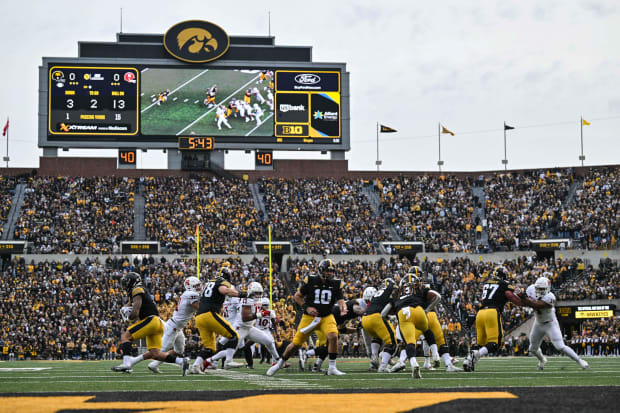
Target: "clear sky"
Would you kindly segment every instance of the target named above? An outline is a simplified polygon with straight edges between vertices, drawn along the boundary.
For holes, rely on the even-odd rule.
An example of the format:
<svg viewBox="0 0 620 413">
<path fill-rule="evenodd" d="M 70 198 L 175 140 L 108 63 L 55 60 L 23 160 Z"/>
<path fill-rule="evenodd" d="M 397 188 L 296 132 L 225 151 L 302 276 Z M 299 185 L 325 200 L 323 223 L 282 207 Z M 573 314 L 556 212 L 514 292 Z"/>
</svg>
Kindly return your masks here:
<svg viewBox="0 0 620 413">
<path fill-rule="evenodd" d="M 314 62 L 345 62 L 351 75 L 351 151 L 346 154 L 351 170 L 374 170 L 376 157 L 376 122 L 398 129 L 398 133 L 380 135 L 380 158 L 383 162 L 382 170 L 437 170 L 438 150 L 438 122 L 456 134 L 441 136 L 441 155 L 445 170 L 464 171 L 502 169 L 504 121 L 516 128 L 508 132 L 507 155 L 511 169 L 580 165 L 580 116 L 592 124 L 584 127 L 585 165 L 620 164 L 620 1 L 614 0 L 482 0 L 470 1 L 448 0 L 442 2 L 322 0 L 304 2 L 281 0 L 216 2 L 212 1 L 116 1 L 91 2 L 63 0 L 48 2 L 26 0 L 5 2 L 0 19 L 2 47 L 0 123 L 10 116 L 9 167 L 38 167 L 41 150 L 37 149 L 38 71 L 42 56 L 77 57 L 77 41 L 113 41 L 120 28 L 120 10 L 122 6 L 124 33 L 163 33 L 175 23 L 190 19 L 208 20 L 221 26 L 230 35 L 268 35 L 268 10 L 271 14 L 271 32 L 278 45 L 313 46 Z M 138 154 L 138 167 L 161 167 L 166 158 L 157 150 Z M 242 152 L 227 155 L 227 168 L 252 168 L 254 158 Z M 60 156 L 93 155 L 92 151 L 61 152 Z M 6 138 L 0 138 L 0 154 L 6 156 Z M 96 156 L 116 156 L 116 151 L 97 151 Z M 275 153 L 275 158 L 289 158 L 298 153 Z M 306 154 L 311 158 L 324 159 L 320 154 Z"/>
</svg>

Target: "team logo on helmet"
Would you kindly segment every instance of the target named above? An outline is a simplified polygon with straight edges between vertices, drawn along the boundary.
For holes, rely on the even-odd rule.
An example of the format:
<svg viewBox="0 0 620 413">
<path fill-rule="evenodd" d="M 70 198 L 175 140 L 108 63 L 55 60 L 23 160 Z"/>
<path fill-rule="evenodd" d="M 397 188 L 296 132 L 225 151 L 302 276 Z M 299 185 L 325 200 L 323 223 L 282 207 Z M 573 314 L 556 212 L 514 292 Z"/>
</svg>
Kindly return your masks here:
<svg viewBox="0 0 620 413">
<path fill-rule="evenodd" d="M 210 22 L 199 20 L 190 20 L 176 24 L 169 29 L 164 36 L 164 46 L 169 53 L 176 58 L 183 61 L 193 63 L 202 63 L 214 60 L 222 56 L 228 49 L 230 44 L 230 40 L 226 32 L 220 27 Z"/>
</svg>

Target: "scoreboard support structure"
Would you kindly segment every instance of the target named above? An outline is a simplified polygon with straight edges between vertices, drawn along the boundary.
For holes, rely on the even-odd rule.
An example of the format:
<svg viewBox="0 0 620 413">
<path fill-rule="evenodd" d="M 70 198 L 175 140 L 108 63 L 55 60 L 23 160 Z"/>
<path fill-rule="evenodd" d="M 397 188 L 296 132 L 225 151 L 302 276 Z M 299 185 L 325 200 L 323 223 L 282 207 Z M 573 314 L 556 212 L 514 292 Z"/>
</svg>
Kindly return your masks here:
<svg viewBox="0 0 620 413">
<path fill-rule="evenodd" d="M 229 36 L 224 32 L 220 33 L 217 42 L 229 41 L 228 51 L 210 60 L 197 61 L 181 58 L 188 50 L 172 51 L 168 48 L 184 39 L 178 28 L 194 24 L 215 26 L 210 22 L 188 21 L 174 26 L 164 35 L 119 33 L 116 42 L 79 42 L 79 54 L 76 58 L 44 57 L 39 70 L 39 147 L 43 149 L 43 157 L 58 158 L 58 149 L 114 149 L 118 151 L 118 168 L 136 168 L 136 156 L 128 155 L 127 151 L 165 150 L 168 170 L 224 168 L 224 153 L 230 150 L 242 150 L 253 154 L 270 153 L 268 163 L 255 157 L 255 169 L 273 169 L 273 151 L 305 151 L 330 152 L 332 160 L 344 160 L 346 151 L 350 150 L 349 77 L 345 63 L 312 62 L 312 47 L 276 46 L 274 37 L 248 36 Z"/>
</svg>

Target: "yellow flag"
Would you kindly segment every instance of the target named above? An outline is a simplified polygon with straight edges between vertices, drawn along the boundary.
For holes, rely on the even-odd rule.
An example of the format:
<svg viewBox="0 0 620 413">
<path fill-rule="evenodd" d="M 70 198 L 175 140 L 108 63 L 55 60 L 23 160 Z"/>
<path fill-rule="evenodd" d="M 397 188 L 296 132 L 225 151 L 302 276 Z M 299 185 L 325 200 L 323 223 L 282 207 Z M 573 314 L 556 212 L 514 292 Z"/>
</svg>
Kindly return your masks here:
<svg viewBox="0 0 620 413">
<path fill-rule="evenodd" d="M 582 118 L 582 125 L 590 125 L 590 122 L 589 122 Z"/>
<path fill-rule="evenodd" d="M 451 134 L 453 137 L 455 134 L 453 132 L 447 129 L 443 126 L 442 125 L 442 129 L 441 133 L 444 134 Z"/>
</svg>

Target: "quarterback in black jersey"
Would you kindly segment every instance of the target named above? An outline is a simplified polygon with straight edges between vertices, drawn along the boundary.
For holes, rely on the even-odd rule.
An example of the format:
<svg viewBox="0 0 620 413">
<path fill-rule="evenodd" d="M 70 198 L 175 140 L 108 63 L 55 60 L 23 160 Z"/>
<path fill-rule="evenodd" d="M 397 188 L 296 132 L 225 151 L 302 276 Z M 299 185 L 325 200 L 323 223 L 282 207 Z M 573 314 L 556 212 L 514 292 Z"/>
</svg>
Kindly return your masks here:
<svg viewBox="0 0 620 413">
<path fill-rule="evenodd" d="M 347 307 L 344 300 L 341 287 L 342 281 L 334 278 L 335 266 L 331 260 L 325 259 L 319 263 L 319 275 L 307 277 L 294 296 L 295 301 L 302 307 L 304 311 L 296 333 L 291 344 L 287 347 L 281 359 L 266 372 L 268 376 L 274 375 L 297 350 L 306 342 L 313 331 L 319 332 L 325 336 L 328 344 L 329 364 L 328 375 L 341 375 L 345 374 L 337 369 L 335 365 L 337 356 L 338 334 L 337 324 L 331 309 L 337 303 L 340 308 L 340 315 L 344 317 L 347 313 Z"/>
<path fill-rule="evenodd" d="M 123 364 L 111 368 L 113 371 L 130 373 L 134 365 L 142 360 L 153 359 L 170 363 L 175 363 L 181 366 L 183 375 L 186 375 L 190 359 L 178 357 L 174 350 L 167 352 L 160 351 L 164 329 L 164 325 L 159 316 L 157 308 L 143 284 L 140 275 L 134 272 L 130 272 L 123 275 L 120 282 L 121 286 L 127 293 L 130 299 L 131 307 L 127 306 L 121 309 L 121 315 L 132 324 L 122 333 L 119 348 L 123 356 Z M 146 339 L 147 352 L 136 357 L 131 357 L 131 342 L 142 338 Z"/>
<path fill-rule="evenodd" d="M 492 275 L 482 286 L 481 306 L 476 316 L 476 323 L 477 343 L 480 348 L 471 352 L 463 366 L 466 371 L 473 371 L 478 360 L 482 357 L 494 352 L 498 351 L 503 343 L 503 333 L 501 315 L 505 304 L 509 301 L 518 306 L 523 306 L 527 304 L 520 296 L 516 294 L 513 286 L 508 283 L 509 274 L 506 268 L 499 266 L 494 269 Z"/>
</svg>

